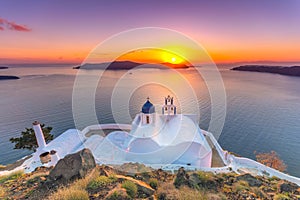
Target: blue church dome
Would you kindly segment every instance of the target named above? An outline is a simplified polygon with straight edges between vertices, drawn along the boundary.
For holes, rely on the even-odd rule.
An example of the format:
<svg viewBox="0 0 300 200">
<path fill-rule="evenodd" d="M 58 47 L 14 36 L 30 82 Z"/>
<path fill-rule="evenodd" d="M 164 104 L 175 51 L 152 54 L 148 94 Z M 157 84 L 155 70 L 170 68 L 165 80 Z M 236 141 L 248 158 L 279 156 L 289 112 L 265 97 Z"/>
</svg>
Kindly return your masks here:
<svg viewBox="0 0 300 200">
<path fill-rule="evenodd" d="M 146 114 L 150 114 L 155 112 L 155 108 L 153 104 L 149 101 L 149 98 L 148 98 L 146 103 L 143 105 L 142 109 L 142 113 Z"/>
</svg>

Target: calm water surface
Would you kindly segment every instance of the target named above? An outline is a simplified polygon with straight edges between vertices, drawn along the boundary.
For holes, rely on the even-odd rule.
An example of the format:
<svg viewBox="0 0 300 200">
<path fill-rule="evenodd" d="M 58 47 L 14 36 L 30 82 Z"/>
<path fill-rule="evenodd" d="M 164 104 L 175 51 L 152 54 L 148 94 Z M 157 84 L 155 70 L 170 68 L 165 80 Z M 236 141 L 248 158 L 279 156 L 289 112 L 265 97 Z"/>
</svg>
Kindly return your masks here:
<svg viewBox="0 0 300 200">
<path fill-rule="evenodd" d="M 300 177 L 300 78 L 263 73 L 241 72 L 222 69 L 221 71 L 227 94 L 227 112 L 225 124 L 219 142 L 223 148 L 246 157 L 254 158 L 253 151 L 264 152 L 275 150 L 288 166 L 288 173 Z M 22 67 L 13 66 L 9 69 L 0 71 L 0 75 L 16 75 L 22 78 L 18 80 L 12 80 L 0 81 L 0 164 L 5 164 L 13 162 L 30 153 L 25 150 L 14 150 L 9 138 L 19 136 L 25 127 L 30 127 L 33 121 L 37 120 L 53 127 L 53 134 L 57 136 L 70 128 L 74 128 L 74 124 L 72 112 L 72 93 L 76 70 L 71 69 L 71 66 L 56 66 L 38 67 L 40 68 L 30 66 Z M 147 69 L 147 70 L 137 70 L 128 75 L 124 76 L 124 71 L 106 71 L 96 92 L 95 101 L 97 117 L 100 123 L 114 123 L 116 118 L 111 111 L 111 94 L 115 84 L 123 76 L 121 86 L 126 90 L 137 82 L 156 77 L 178 84 L 176 93 L 186 93 L 185 87 L 170 70 Z M 179 112 L 184 109 L 184 113 L 193 113 L 198 102 L 200 112 L 200 127 L 207 130 L 211 115 L 211 106 L 209 93 L 205 84 L 199 75 L 195 70 L 178 70 L 190 83 L 197 96 L 197 102 L 187 96 L 183 99 L 175 99 Z M 114 111 L 114 115 L 118 115 L 118 122 L 130 123 L 135 114 L 139 112 L 144 101 L 149 96 L 154 104 L 163 104 L 163 97 L 174 92 L 164 86 L 153 83 L 136 88 L 132 94 L 129 103 L 124 102 L 124 107 Z M 80 125 L 80 130 L 91 123 L 87 117 Z M 121 114 L 129 110 L 130 120 Z M 122 92 L 118 96 L 122 102 Z M 159 105 L 156 110 L 160 112 Z M 84 97 L 81 103 L 85 103 Z"/>
</svg>

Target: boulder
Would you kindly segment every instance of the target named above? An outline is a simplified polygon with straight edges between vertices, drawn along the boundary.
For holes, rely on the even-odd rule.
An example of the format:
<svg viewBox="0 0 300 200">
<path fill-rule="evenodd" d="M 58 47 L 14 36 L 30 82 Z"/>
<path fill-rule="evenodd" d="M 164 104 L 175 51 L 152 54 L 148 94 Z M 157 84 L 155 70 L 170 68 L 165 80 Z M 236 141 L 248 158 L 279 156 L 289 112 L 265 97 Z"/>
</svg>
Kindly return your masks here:
<svg viewBox="0 0 300 200">
<path fill-rule="evenodd" d="M 293 193 L 300 187 L 297 184 L 285 181 L 281 181 L 278 183 L 278 187 L 277 188 L 279 193 L 285 193 L 285 192 L 289 193 Z"/>
<path fill-rule="evenodd" d="M 83 178 L 90 170 L 95 168 L 96 164 L 93 155 L 90 150 L 86 148 L 76 153 L 67 155 L 63 159 L 59 160 L 55 167 L 51 171 L 49 175 L 49 179 L 53 181 L 59 181 L 66 182 L 79 178 Z"/>
<path fill-rule="evenodd" d="M 237 181 L 242 180 L 248 182 L 249 186 L 254 187 L 252 186 L 259 187 L 262 185 L 262 181 L 258 179 L 250 174 L 246 173 L 248 174 L 243 174 L 236 177 L 236 178 Z"/>
</svg>

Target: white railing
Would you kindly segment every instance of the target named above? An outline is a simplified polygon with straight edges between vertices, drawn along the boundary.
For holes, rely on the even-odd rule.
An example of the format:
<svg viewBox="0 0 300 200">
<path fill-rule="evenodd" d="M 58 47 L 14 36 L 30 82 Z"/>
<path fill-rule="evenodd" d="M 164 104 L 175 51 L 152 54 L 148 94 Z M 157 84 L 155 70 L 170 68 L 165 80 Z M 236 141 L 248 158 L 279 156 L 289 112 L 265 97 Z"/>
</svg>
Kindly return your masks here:
<svg viewBox="0 0 300 200">
<path fill-rule="evenodd" d="M 231 154 L 228 154 L 228 152 L 223 150 L 222 148 L 214 137 L 212 133 L 202 130 L 203 134 L 209 137 L 214 145 L 224 163 L 233 170 L 238 173 L 240 168 L 253 169 L 257 171 L 258 175 L 266 175 L 270 177 L 275 176 L 281 179 L 283 179 L 294 183 L 300 186 L 300 178 L 289 175 L 281 172 L 277 170 L 266 166 L 262 164 L 251 159 L 241 157 L 237 157 Z"/>
<path fill-rule="evenodd" d="M 281 179 L 283 179 L 294 183 L 298 185 L 300 185 L 300 178 L 289 175 L 281 172 L 272 168 L 266 166 L 260 163 L 250 159 L 238 157 L 231 155 L 230 157 L 232 158 L 232 162 L 238 167 L 252 168 L 258 170 L 260 173 L 260 175 L 267 175 L 270 177 L 275 176 Z"/>
<path fill-rule="evenodd" d="M 83 135 L 85 135 L 89 132 L 91 131 L 104 130 L 109 129 L 116 130 L 120 129 L 125 130 L 131 130 L 131 125 L 127 124 L 96 124 L 98 125 L 94 125 L 88 126 L 81 131 Z"/>
</svg>

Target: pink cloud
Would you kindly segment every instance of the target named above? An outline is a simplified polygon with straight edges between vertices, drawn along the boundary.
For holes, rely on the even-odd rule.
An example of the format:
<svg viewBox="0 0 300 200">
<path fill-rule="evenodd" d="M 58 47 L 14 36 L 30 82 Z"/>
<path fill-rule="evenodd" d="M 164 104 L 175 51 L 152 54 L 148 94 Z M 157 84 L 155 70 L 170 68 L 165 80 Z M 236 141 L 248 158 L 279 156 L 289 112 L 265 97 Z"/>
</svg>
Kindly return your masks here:
<svg viewBox="0 0 300 200">
<path fill-rule="evenodd" d="M 23 31 L 27 32 L 32 30 L 31 29 L 24 25 L 18 24 L 14 22 L 9 22 L 8 20 L 1 18 L 0 19 L 0 25 L 4 24 L 4 27 L 1 27 L 3 26 L 0 26 L 0 30 L 4 30 L 4 28 L 5 27 L 6 27 L 6 29 L 17 31 Z"/>
<path fill-rule="evenodd" d="M 0 26 L 0 30 L 3 31 L 4 29 L 4 28 Z"/>
<path fill-rule="evenodd" d="M 1 18 L 0 19 L 0 24 L 2 24 L 7 20 L 5 20 Z"/>
<path fill-rule="evenodd" d="M 20 31 L 30 31 L 32 30 L 28 28 L 24 25 L 20 25 L 13 22 L 8 22 L 7 24 L 9 29 L 11 30 Z"/>
</svg>

